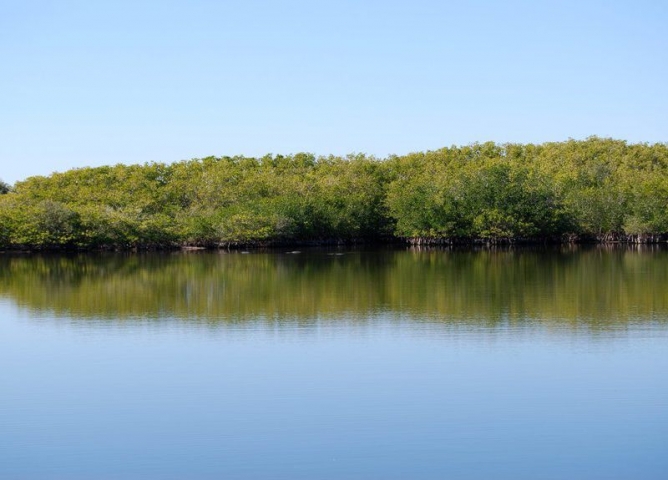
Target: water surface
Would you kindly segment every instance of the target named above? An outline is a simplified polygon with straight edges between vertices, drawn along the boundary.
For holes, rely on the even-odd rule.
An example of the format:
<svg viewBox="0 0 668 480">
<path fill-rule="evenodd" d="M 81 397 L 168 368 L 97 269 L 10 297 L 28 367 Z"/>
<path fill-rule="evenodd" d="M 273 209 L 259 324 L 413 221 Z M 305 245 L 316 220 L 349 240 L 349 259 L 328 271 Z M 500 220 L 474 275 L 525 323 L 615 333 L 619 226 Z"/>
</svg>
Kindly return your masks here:
<svg viewBox="0 0 668 480">
<path fill-rule="evenodd" d="M 249 478 L 288 479 L 436 478 L 668 479 L 668 282 L 668 253 L 662 249 L 589 249 L 466 251 L 393 251 L 307 250 L 300 252 L 0 256 L 0 478 Z"/>
</svg>

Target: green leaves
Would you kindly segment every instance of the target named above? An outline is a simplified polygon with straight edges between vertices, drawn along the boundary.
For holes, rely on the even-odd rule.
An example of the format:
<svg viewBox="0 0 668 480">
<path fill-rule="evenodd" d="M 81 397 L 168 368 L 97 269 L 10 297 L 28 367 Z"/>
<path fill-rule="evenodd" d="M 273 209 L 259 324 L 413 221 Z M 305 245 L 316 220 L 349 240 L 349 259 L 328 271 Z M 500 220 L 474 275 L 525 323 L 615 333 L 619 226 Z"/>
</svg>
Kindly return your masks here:
<svg viewBox="0 0 668 480">
<path fill-rule="evenodd" d="M 534 145 L 484 143 L 392 157 L 382 161 L 360 154 L 343 157 L 316 157 L 312 154 L 268 155 L 258 159 L 245 157 L 209 157 L 170 164 L 153 163 L 77 169 L 18 182 L 13 189 L 0 181 L 0 248 L 126 248 L 161 247 L 185 244 L 216 246 L 226 244 L 374 239 L 390 236 L 436 238 L 534 238 L 570 234 L 599 236 L 610 234 L 646 235 L 668 232 L 668 145 L 636 144 L 593 137 L 586 140 Z"/>
</svg>

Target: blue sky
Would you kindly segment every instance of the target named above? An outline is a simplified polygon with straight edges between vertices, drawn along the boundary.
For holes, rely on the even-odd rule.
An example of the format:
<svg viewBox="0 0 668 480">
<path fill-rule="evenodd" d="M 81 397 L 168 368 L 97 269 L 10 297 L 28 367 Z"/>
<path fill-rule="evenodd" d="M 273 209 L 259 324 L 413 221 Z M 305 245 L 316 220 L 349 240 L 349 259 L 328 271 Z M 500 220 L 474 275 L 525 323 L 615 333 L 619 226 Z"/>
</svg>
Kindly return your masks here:
<svg viewBox="0 0 668 480">
<path fill-rule="evenodd" d="M 478 141 L 517 142 L 558 141 L 595 135 L 637 142 L 667 142 L 668 133 L 668 1 L 600 1 L 332 1 L 66 1 L 0 0 L 0 178 L 10 183 L 29 177 L 79 167 L 121 163 L 168 162 L 211 155 L 257 155 L 306 151 L 321 155 L 363 152 L 381 157 Z"/>
</svg>

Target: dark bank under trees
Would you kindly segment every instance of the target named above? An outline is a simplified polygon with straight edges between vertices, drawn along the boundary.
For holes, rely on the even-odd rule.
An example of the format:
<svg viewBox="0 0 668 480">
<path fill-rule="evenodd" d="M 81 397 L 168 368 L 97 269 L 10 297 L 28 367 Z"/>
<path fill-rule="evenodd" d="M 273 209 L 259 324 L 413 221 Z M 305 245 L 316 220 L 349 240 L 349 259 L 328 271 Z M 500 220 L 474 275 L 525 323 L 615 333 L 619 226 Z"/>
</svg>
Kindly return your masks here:
<svg viewBox="0 0 668 480">
<path fill-rule="evenodd" d="M 7 249 L 95 249 L 166 248 L 187 245 L 212 247 L 242 245 L 409 240 L 418 243 L 441 243 L 477 240 L 493 242 L 514 241 L 625 241 L 648 242 L 665 240 L 668 232 L 668 144 L 629 144 L 623 141 L 593 137 L 586 140 L 539 144 L 476 144 L 379 159 L 362 155 L 319 157 L 310 154 L 270 155 L 260 158 L 234 157 L 210 157 L 169 164 L 155 163 L 77 169 L 44 177 L 31 177 L 12 186 L 0 184 L 0 247 Z"/>
</svg>

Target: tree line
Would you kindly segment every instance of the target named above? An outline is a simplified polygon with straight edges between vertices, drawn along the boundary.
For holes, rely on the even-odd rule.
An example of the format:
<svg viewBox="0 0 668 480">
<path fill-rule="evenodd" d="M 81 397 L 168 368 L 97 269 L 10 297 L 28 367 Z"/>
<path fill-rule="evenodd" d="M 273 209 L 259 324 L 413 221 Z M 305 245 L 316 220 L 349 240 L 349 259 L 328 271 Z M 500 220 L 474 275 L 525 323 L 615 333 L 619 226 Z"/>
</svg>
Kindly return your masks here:
<svg viewBox="0 0 668 480">
<path fill-rule="evenodd" d="M 586 140 L 535 144 L 478 143 L 379 159 L 364 154 L 321 157 L 306 153 L 260 157 L 208 157 L 169 164 L 153 163 L 75 169 L 46 176 L 33 176 L 12 186 L 0 181 L 0 248 L 50 249 L 55 248 L 93 249 L 165 248 L 188 245 L 208 247 L 302 243 L 359 242 L 402 240 L 417 243 L 536 241 L 623 241 L 648 242 L 665 240 L 668 232 L 668 144 L 630 144 L 624 141 L 593 137 Z"/>
</svg>

